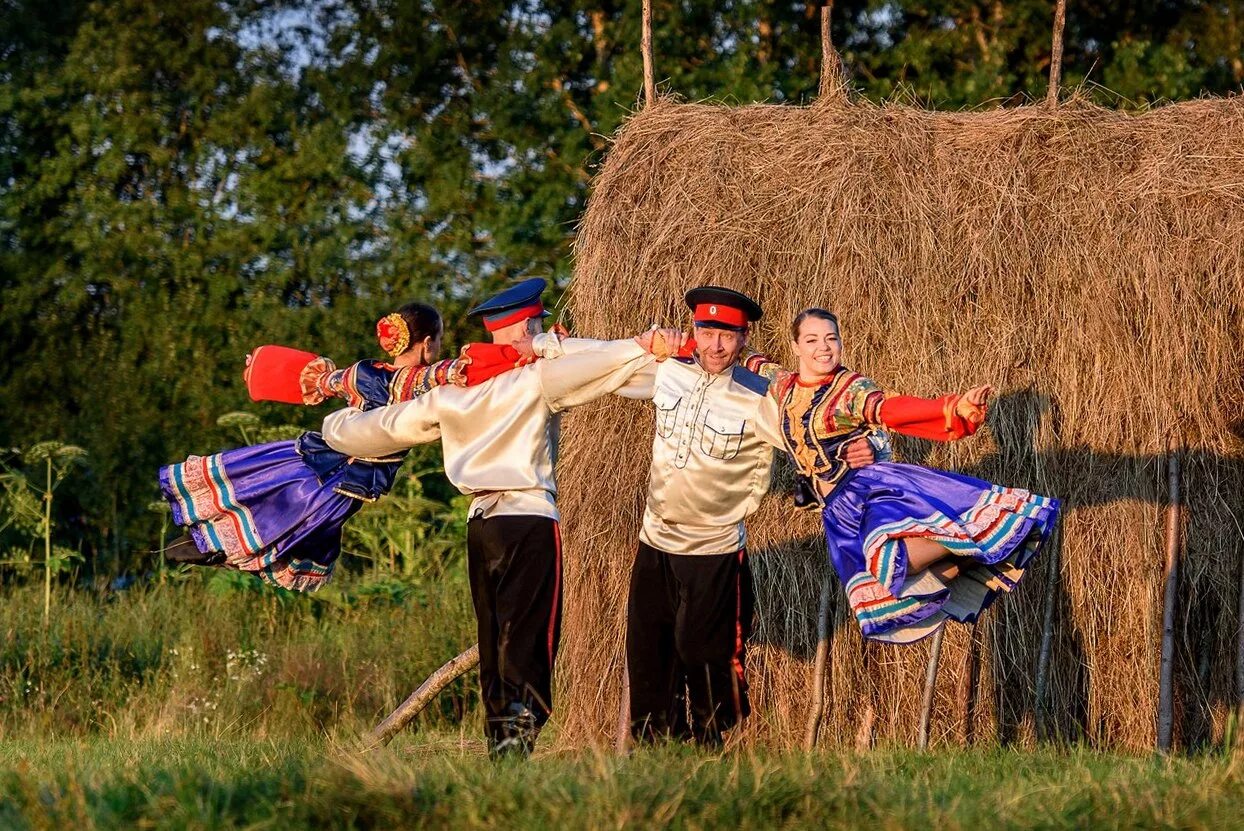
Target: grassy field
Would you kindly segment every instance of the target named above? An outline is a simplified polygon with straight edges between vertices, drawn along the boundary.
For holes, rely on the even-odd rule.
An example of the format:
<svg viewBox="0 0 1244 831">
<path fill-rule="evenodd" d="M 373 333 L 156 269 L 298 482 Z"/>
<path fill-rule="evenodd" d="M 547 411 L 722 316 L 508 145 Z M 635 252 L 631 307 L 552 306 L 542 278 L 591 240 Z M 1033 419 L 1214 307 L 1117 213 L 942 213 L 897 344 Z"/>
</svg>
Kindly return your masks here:
<svg viewBox="0 0 1244 831">
<path fill-rule="evenodd" d="M 235 576 L 203 572 L 119 591 L 58 591 L 45 628 L 39 586 L 7 587 L 0 594 L 0 829 L 185 828 L 377 828 L 410 827 L 508 828 L 735 827 L 885 828 L 1102 827 L 1244 827 L 1244 756 L 1213 755 L 1165 760 L 1104 755 L 1083 750 L 914 752 L 904 748 L 806 754 L 747 748 L 712 755 L 682 746 L 647 747 L 626 758 L 600 751 L 554 752 L 548 740 L 531 763 L 492 762 L 484 754 L 472 674 L 461 680 L 388 749 L 362 755 L 356 740 L 442 661 L 473 641 L 466 589 L 461 573 L 452 569 L 417 587 L 388 578 L 352 575 L 316 596 L 288 596 Z"/>
<path fill-rule="evenodd" d="M 649 748 L 626 758 L 600 753 L 546 754 L 526 763 L 488 761 L 475 737 L 443 732 L 362 757 L 326 740 L 180 739 L 7 742 L 0 751 L 0 828 L 381 828 L 406 827 L 511 828 L 862 828 L 1243 828 L 1244 780 L 1239 759 L 1211 758 L 1169 760 L 1121 758 L 1088 753 L 946 752 L 925 755 L 903 750 L 879 750 L 868 753 L 785 754 L 736 752 L 716 757 L 683 747 Z"/>
<path fill-rule="evenodd" d="M 144 739 L 170 736 L 275 738 L 316 736 L 376 723 L 437 667 L 476 640 L 464 575 L 454 569 L 420 585 L 348 574 L 314 595 L 296 595 L 271 589 L 250 576 L 206 569 L 188 573 L 166 583 L 140 584 L 123 591 L 58 590 L 47 627 L 43 626 L 40 586 L 11 586 L 0 589 L 0 741 L 62 737 Z M 472 684 L 465 678 L 446 691 L 422 723 L 436 727 L 456 724 L 476 700 Z"/>
</svg>

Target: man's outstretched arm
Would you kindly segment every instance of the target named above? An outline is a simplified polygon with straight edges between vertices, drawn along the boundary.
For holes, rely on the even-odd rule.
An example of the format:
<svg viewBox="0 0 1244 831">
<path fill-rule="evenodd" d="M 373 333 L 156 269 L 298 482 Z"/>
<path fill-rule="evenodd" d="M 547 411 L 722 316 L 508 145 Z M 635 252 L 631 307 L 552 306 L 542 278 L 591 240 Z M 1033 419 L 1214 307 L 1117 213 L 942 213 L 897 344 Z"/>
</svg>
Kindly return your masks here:
<svg viewBox="0 0 1244 831">
<path fill-rule="evenodd" d="M 337 411 L 325 418 L 322 429 L 325 440 L 333 449 L 350 456 L 363 458 L 382 457 L 407 449 L 418 444 L 430 443 L 440 438 L 439 415 L 440 392 L 446 388 L 438 387 L 413 400 L 364 412 L 353 407 Z"/>
</svg>

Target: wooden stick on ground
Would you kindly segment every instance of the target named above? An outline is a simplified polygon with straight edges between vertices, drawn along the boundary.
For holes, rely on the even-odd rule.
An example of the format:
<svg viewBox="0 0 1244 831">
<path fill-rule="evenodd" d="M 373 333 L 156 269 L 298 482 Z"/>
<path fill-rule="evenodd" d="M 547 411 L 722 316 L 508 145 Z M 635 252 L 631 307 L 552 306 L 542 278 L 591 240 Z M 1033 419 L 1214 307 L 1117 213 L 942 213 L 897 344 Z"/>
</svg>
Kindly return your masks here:
<svg viewBox="0 0 1244 831">
<path fill-rule="evenodd" d="M 1165 588 L 1161 647 L 1157 747 L 1160 752 L 1167 753 L 1171 750 L 1173 727 L 1173 688 L 1174 636 L 1180 550 L 1181 496 L 1180 487 L 1180 457 L 1178 448 L 1172 450 L 1168 434 L 1167 442 L 1168 464 L 1168 504 L 1166 521 Z"/>
<path fill-rule="evenodd" d="M 479 661 L 478 645 L 472 645 L 469 649 L 452 659 L 432 674 L 391 714 L 378 725 L 371 733 L 367 749 L 373 749 L 385 745 L 401 730 L 432 702 L 441 691 L 453 681 L 478 665 Z"/>
<path fill-rule="evenodd" d="M 818 642 L 814 661 L 811 703 L 805 733 L 804 747 L 810 751 L 815 747 L 824 711 L 825 686 L 830 645 L 830 630 L 829 619 L 831 606 L 832 586 L 828 569 L 826 569 L 822 581 L 817 625 L 818 629 Z"/>
<path fill-rule="evenodd" d="M 927 749 L 936 680 L 945 628 L 944 623 L 933 636 L 927 670 L 923 696 L 918 738 L 918 749 L 923 750 Z"/>
<path fill-rule="evenodd" d="M 1066 0 L 1057 0 L 1053 27 L 1052 46 L 1049 81 L 1046 104 L 1049 109 L 1057 109 L 1061 82 L 1061 67 L 1063 52 L 1063 37 L 1065 25 Z"/>
</svg>

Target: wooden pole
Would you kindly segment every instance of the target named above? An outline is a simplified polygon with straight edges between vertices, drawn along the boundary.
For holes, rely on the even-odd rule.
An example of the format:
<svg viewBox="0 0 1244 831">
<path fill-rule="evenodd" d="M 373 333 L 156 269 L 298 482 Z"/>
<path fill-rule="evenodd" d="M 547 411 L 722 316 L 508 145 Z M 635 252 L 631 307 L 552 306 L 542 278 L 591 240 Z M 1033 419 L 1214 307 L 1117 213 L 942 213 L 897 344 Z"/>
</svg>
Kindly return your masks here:
<svg viewBox="0 0 1244 831">
<path fill-rule="evenodd" d="M 1166 522 L 1165 594 L 1164 598 L 1160 669 L 1158 726 L 1157 745 L 1160 752 L 1167 753 L 1171 750 L 1173 727 L 1173 680 L 1175 611 L 1177 592 L 1180 549 L 1181 499 L 1180 486 L 1180 460 L 1178 448 L 1171 450 L 1169 434 L 1167 440 L 1168 466 L 1168 504 Z"/>
<path fill-rule="evenodd" d="M 1237 700 L 1236 715 L 1236 746 L 1244 749 L 1244 557 L 1242 556 L 1240 580 L 1239 585 L 1239 603 L 1237 609 L 1237 648 L 1236 691 Z M 1244 551 L 1237 545 L 1237 550 L 1243 555 Z"/>
<path fill-rule="evenodd" d="M 829 619 L 831 608 L 832 588 L 828 568 L 822 578 L 817 628 L 818 628 L 818 642 L 814 661 L 811 703 L 805 731 L 804 745 L 806 750 L 813 750 L 817 742 L 818 734 L 824 711 L 825 686 L 830 646 L 830 630 Z"/>
<path fill-rule="evenodd" d="M 820 98 L 833 97 L 844 100 L 846 96 L 845 75 L 841 59 L 832 43 L 831 28 L 833 1 L 829 0 L 821 9 L 821 38 L 822 60 L 818 94 Z"/>
<path fill-rule="evenodd" d="M 1048 714 L 1049 716 L 1048 693 L 1052 652 L 1052 645 L 1057 595 L 1061 580 L 1060 567 L 1060 557 L 1061 541 L 1056 534 L 1045 549 L 1049 563 L 1049 570 L 1044 592 L 1042 632 L 1036 670 L 1034 702 L 1035 727 L 1038 740 L 1045 741 L 1049 735 Z"/>
<path fill-rule="evenodd" d="M 479 645 L 472 645 L 469 649 L 452 659 L 429 676 L 400 706 L 374 729 L 369 738 L 367 749 L 373 749 L 385 745 L 416 716 L 431 703 L 447 685 L 479 664 Z"/>
<path fill-rule="evenodd" d="M 972 623 L 969 632 L 969 642 L 965 662 L 964 683 L 966 687 L 963 691 L 963 730 L 964 744 L 970 747 L 974 742 L 974 733 L 977 698 L 977 689 L 979 682 L 980 656 L 980 645 L 978 637 L 978 627 L 980 622 L 979 618 Z"/>
<path fill-rule="evenodd" d="M 643 63 L 644 83 L 645 106 L 651 106 L 655 103 L 656 95 L 652 47 L 652 21 L 651 0 L 643 0 L 642 11 L 642 28 L 641 47 Z"/>
<path fill-rule="evenodd" d="M 918 736 L 918 749 L 927 750 L 936 679 L 945 629 L 944 623 L 933 636 L 926 674 Z"/>
<path fill-rule="evenodd" d="M 615 729 L 615 751 L 619 754 L 626 754 L 630 739 L 630 702 L 629 665 L 627 660 L 624 656 L 623 668 L 622 687 L 617 723 Z"/>
<path fill-rule="evenodd" d="M 1046 104 L 1050 110 L 1057 109 L 1061 82 L 1061 67 L 1063 52 L 1063 38 L 1065 23 L 1066 0 L 1057 0 L 1055 12 L 1049 80 Z"/>
</svg>

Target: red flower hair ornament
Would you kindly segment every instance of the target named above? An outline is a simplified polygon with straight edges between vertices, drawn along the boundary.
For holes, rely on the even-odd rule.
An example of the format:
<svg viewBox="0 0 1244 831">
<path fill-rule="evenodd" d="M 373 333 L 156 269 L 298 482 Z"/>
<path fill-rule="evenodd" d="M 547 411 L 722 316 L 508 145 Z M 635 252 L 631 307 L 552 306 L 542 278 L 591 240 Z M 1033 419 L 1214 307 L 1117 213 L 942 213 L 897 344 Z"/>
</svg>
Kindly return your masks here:
<svg viewBox="0 0 1244 831">
<path fill-rule="evenodd" d="M 376 325 L 376 332 L 380 347 L 392 357 L 396 357 L 406 351 L 410 343 L 410 332 L 405 320 L 399 313 L 392 313 L 380 319 Z"/>
</svg>

